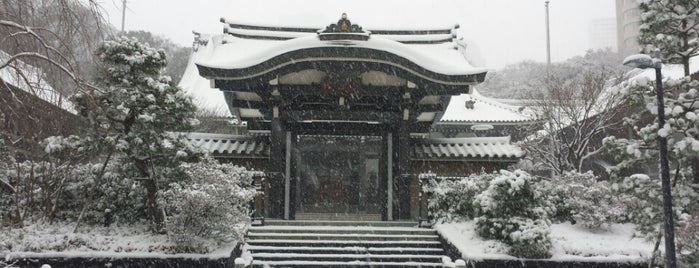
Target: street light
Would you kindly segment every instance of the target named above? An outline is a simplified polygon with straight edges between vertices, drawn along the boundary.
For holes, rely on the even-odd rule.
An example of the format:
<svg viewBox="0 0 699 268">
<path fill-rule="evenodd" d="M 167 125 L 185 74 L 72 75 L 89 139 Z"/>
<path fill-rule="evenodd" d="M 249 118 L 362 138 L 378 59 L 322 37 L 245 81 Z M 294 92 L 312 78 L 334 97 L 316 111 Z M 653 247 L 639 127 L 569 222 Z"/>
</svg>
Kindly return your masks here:
<svg viewBox="0 0 699 268">
<path fill-rule="evenodd" d="M 675 238 L 674 229 L 674 218 L 672 206 L 672 200 L 667 151 L 667 138 L 658 134 L 658 142 L 660 155 L 661 177 L 663 200 L 664 228 L 666 263 L 666 268 L 676 268 Z M 659 129 L 663 129 L 665 124 L 664 99 L 661 68 L 662 68 L 662 61 L 660 58 L 660 51 L 656 48 L 654 57 L 652 58 L 648 55 L 640 54 L 628 56 L 622 64 L 631 67 L 643 69 L 654 68 L 656 76 L 656 94 L 658 109 L 658 121 Z"/>
</svg>

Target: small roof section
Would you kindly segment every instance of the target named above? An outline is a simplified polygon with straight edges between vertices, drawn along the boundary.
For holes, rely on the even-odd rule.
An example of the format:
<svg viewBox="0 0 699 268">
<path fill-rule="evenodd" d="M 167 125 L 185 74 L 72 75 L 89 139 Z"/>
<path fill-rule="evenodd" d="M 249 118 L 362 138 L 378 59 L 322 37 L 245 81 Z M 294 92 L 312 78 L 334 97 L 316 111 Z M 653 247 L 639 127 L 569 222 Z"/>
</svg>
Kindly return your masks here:
<svg viewBox="0 0 699 268">
<path fill-rule="evenodd" d="M 452 96 L 449 104 L 443 116 L 438 124 L 497 124 L 520 123 L 534 122 L 534 117 L 525 113 L 521 107 L 505 104 L 484 96 L 474 89 L 472 94 L 464 94 Z"/>
<path fill-rule="evenodd" d="M 197 67 L 195 64 L 196 61 L 210 57 L 213 52 L 213 46 L 208 44 L 216 41 L 220 42 L 221 36 L 213 37 L 196 33 L 196 37 L 194 45 L 194 50 L 191 55 L 187 66 L 178 86 L 182 88 L 187 94 L 193 98 L 193 102 L 199 109 L 209 113 L 214 116 L 219 117 L 228 117 L 232 116 L 222 91 L 217 88 L 212 88 L 209 80 L 199 75 Z"/>
<path fill-rule="evenodd" d="M 38 67 L 26 63 L 21 60 L 16 60 L 4 68 L 0 69 L 0 86 L 6 83 L 23 90 L 68 112 L 73 114 L 77 114 L 73 104 L 70 100 L 52 87 L 45 78 L 44 72 Z M 5 62 L 11 58 L 11 55 L 0 49 L 0 62 Z"/>
<path fill-rule="evenodd" d="M 516 145 L 510 143 L 510 136 L 504 137 L 480 137 L 428 139 L 414 146 L 411 155 L 414 160 L 447 160 L 451 159 L 458 160 L 473 158 L 488 160 L 517 160 L 525 155 L 524 151 Z"/>
<path fill-rule="evenodd" d="M 191 143 L 192 145 L 216 156 L 220 157 L 243 158 L 269 158 L 269 142 L 268 137 L 263 137 L 257 138 L 248 136 L 225 134 L 203 133 L 189 133 L 187 138 Z"/>
</svg>

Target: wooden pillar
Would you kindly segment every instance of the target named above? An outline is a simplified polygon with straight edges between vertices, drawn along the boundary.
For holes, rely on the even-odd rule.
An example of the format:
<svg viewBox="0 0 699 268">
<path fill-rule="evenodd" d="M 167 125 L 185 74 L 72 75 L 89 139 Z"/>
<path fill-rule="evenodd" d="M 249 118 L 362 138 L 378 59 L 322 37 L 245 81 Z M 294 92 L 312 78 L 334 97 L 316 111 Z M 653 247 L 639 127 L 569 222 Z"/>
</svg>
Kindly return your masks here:
<svg viewBox="0 0 699 268">
<path fill-rule="evenodd" d="M 295 212 L 294 191 L 293 187 L 295 184 L 295 180 L 292 180 L 293 151 L 294 145 L 293 141 L 294 137 L 292 131 L 286 131 L 285 134 L 285 188 L 285 200 L 284 219 L 291 220 L 295 219 Z"/>
<path fill-rule="evenodd" d="M 383 133 L 380 163 L 379 164 L 379 186 L 381 215 L 381 219 L 384 221 L 392 220 L 392 205 L 390 205 L 392 201 L 389 196 L 393 194 L 392 193 L 389 188 L 390 176 L 392 176 L 392 164 L 391 166 L 392 158 L 392 134 L 389 130 Z"/>
<path fill-rule="evenodd" d="M 410 219 L 411 215 L 410 198 L 410 185 L 411 179 L 410 174 L 411 170 L 410 165 L 410 135 L 408 123 L 407 121 L 402 121 L 398 129 L 396 137 L 397 139 L 397 164 L 396 162 L 397 171 L 394 177 L 395 190 L 394 190 L 397 201 L 397 206 L 395 214 L 397 219 Z"/>
<path fill-rule="evenodd" d="M 269 169 L 271 174 L 269 184 L 270 182 L 270 213 L 269 217 L 274 218 L 284 218 L 284 208 L 285 194 L 284 190 L 285 184 L 285 157 L 286 152 L 285 139 L 285 135 L 282 122 L 280 116 L 280 112 L 281 100 L 279 92 L 277 88 L 273 89 L 271 100 L 272 104 L 271 133 L 270 134 L 270 165 Z"/>
<path fill-rule="evenodd" d="M 399 124 L 395 137 L 397 141 L 396 142 L 397 159 L 395 167 L 396 172 L 394 177 L 396 204 L 395 218 L 400 219 L 410 219 L 411 215 L 410 214 L 410 175 L 411 171 L 410 160 L 410 130 L 409 126 L 411 117 L 412 107 L 411 97 L 409 93 L 405 93 L 401 105 L 403 112 L 403 117 Z"/>
</svg>

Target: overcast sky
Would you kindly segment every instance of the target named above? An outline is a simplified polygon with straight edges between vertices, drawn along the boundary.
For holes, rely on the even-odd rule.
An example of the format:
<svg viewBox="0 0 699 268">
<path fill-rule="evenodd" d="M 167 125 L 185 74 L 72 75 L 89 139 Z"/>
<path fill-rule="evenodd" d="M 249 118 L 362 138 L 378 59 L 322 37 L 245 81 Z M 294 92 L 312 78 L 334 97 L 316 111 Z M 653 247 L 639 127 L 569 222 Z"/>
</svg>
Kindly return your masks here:
<svg viewBox="0 0 699 268">
<path fill-rule="evenodd" d="M 222 25 L 219 21 L 220 17 L 248 23 L 295 25 L 326 25 L 337 20 L 340 13 L 347 12 L 352 22 L 367 28 L 398 27 L 415 27 L 435 25 L 450 25 L 458 22 L 461 26 L 460 34 L 475 45 L 471 49 L 479 49 L 487 67 L 496 69 L 508 64 L 526 60 L 546 61 L 545 32 L 545 15 L 544 0 L 440 0 L 436 1 L 396 0 L 282 0 L 127 0 L 126 30 L 145 30 L 167 37 L 180 44 L 190 46 L 193 39 L 192 30 L 210 33 L 222 33 Z M 550 6 L 552 61 L 560 61 L 583 53 L 590 47 L 589 30 L 591 21 L 596 19 L 611 18 L 615 17 L 614 0 L 551 0 Z M 121 0 L 102 0 L 110 21 L 117 29 L 121 24 Z"/>
</svg>

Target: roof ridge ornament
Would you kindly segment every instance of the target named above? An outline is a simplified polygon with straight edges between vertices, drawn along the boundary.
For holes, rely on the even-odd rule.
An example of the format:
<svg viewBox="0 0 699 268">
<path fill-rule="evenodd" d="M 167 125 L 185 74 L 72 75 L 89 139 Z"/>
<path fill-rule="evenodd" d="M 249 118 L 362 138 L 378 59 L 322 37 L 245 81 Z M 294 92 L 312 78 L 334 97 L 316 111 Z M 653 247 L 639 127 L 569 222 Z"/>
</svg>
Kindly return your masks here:
<svg viewBox="0 0 699 268">
<path fill-rule="evenodd" d="M 319 39 L 324 41 L 341 40 L 358 40 L 365 41 L 369 39 L 371 33 L 367 31 L 364 31 L 362 27 L 357 24 L 352 24 L 348 18 L 346 13 L 342 13 L 341 17 L 337 23 L 331 24 L 327 26 L 324 30 L 318 32 Z"/>
</svg>

